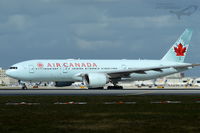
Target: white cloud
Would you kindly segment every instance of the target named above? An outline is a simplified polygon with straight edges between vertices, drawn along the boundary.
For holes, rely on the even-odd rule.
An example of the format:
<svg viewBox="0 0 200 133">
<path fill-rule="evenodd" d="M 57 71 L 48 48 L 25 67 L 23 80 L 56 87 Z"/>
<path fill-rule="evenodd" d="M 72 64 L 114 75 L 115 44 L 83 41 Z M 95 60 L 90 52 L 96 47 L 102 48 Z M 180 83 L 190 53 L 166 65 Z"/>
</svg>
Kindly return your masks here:
<svg viewBox="0 0 200 133">
<path fill-rule="evenodd" d="M 72 31 L 74 32 L 75 40 L 75 44 L 81 49 L 86 49 L 84 50 L 91 49 L 96 49 L 106 47 L 110 47 L 123 46 L 121 45 L 128 42 L 132 42 L 132 46 L 131 44 L 125 44 L 127 48 L 128 47 L 134 51 L 136 51 L 140 50 L 145 47 L 146 43 L 146 41 L 141 38 L 139 39 L 137 38 L 126 40 L 127 36 L 130 36 L 130 32 L 126 34 L 125 35 L 126 30 L 124 30 L 120 32 L 121 26 L 123 30 L 124 28 L 128 30 L 131 29 L 140 28 L 144 29 L 145 28 L 167 28 L 167 27 L 175 25 L 172 21 L 172 17 L 168 15 L 161 16 L 143 17 L 123 17 L 119 18 L 109 17 L 105 15 L 102 15 L 100 20 L 92 23 L 74 24 L 71 25 Z M 133 31 L 132 35 L 133 34 L 137 35 L 138 34 Z"/>
<path fill-rule="evenodd" d="M 123 26 L 129 26 L 131 28 L 139 28 L 156 27 L 160 28 L 163 27 L 168 27 L 174 25 L 175 25 L 174 20 L 174 18 L 170 15 L 164 15 L 160 16 L 150 16 L 134 17 L 135 16 L 129 17 L 113 18 L 107 18 L 107 20 L 104 17 L 105 21 L 111 22 L 109 23 L 118 24 Z"/>
<path fill-rule="evenodd" d="M 91 0 L 89 1 L 93 1 L 106 2 L 112 2 L 121 1 L 119 0 Z"/>
<path fill-rule="evenodd" d="M 108 23 L 100 23 L 96 22 L 98 23 L 93 23 L 77 24 L 72 24 L 71 27 L 74 33 L 78 36 L 89 36 L 87 35 L 91 36 L 90 35 L 92 36 L 96 34 L 97 36 L 97 34 L 101 34 L 101 33 L 106 31 L 106 27 L 108 26 Z"/>
<path fill-rule="evenodd" d="M 102 48 L 107 47 L 116 47 L 121 45 L 119 41 L 102 40 L 86 40 L 79 38 L 75 38 L 75 44 L 81 49 L 90 50 Z"/>
<path fill-rule="evenodd" d="M 10 16 L 8 20 L 8 23 L 13 26 L 17 28 L 17 29 L 21 29 L 20 30 L 25 28 L 27 25 L 27 18 L 25 16 L 21 15 L 12 15 L 14 16 Z"/>
<path fill-rule="evenodd" d="M 20 31 L 26 29 L 29 25 L 30 27 L 31 23 L 28 18 L 27 16 L 16 14 L 17 15 L 12 15 L 7 18 L 7 20 L 1 23 L 0 24 L 0 29 L 3 29 L 9 31 L 13 31 L 18 30 Z"/>
<path fill-rule="evenodd" d="M 98 3 L 102 2 L 100 3 L 113 2 L 118 2 L 122 0 L 39 0 L 39 1 L 48 3 L 53 2 L 57 2 L 55 3 L 62 2 L 66 2 L 71 3 L 69 2 L 78 4 L 81 3 L 87 3 L 88 4 L 89 3 L 100 2 Z"/>
<path fill-rule="evenodd" d="M 39 0 L 42 2 L 48 2 L 46 3 L 52 2 L 56 2 L 65 1 L 63 0 Z"/>
<path fill-rule="evenodd" d="M 126 30 L 142 28 L 142 29 L 147 28 L 166 28 L 176 26 L 176 21 L 179 21 L 174 19 L 173 17 L 169 15 L 157 16 L 151 16 L 137 17 L 131 16 L 133 17 L 116 17 L 118 18 L 106 16 L 106 12 L 105 14 L 99 14 L 99 15 L 97 18 L 99 19 L 95 21 L 90 23 L 90 22 L 85 23 L 71 24 L 70 28 L 75 35 L 79 37 L 89 37 L 87 36 L 96 37 L 94 36 L 102 37 L 109 36 L 113 38 L 116 32 L 120 32 L 121 29 L 125 31 Z"/>
</svg>

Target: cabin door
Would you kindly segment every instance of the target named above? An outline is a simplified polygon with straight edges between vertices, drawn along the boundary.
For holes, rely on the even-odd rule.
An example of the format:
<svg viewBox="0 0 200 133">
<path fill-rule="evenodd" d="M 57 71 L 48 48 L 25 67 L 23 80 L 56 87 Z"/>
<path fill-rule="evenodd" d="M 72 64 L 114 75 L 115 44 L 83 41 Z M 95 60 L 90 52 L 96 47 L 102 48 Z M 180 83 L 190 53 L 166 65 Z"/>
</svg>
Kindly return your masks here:
<svg viewBox="0 0 200 133">
<path fill-rule="evenodd" d="M 30 65 L 29 66 L 29 71 L 30 73 L 34 73 L 34 66 Z"/>
</svg>

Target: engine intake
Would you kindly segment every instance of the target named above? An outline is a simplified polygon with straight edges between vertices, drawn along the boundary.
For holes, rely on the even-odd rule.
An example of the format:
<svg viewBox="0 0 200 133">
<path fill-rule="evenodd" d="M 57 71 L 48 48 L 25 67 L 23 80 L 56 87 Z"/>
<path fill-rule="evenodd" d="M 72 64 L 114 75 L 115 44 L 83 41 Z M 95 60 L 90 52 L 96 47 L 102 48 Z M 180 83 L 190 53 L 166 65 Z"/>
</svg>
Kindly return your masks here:
<svg viewBox="0 0 200 133">
<path fill-rule="evenodd" d="M 93 88 L 102 87 L 106 85 L 109 81 L 109 79 L 107 75 L 102 73 L 88 73 L 90 74 L 85 74 L 83 78 L 83 83 L 89 88 Z"/>
</svg>

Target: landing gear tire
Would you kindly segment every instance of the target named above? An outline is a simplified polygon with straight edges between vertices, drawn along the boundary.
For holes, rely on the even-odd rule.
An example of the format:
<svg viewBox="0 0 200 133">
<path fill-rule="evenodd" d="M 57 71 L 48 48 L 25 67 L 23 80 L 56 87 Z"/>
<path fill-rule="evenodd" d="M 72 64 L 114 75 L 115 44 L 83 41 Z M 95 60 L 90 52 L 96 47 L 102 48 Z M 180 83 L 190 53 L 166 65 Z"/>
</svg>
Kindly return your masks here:
<svg viewBox="0 0 200 133">
<path fill-rule="evenodd" d="M 94 88 L 87 88 L 90 90 L 103 90 L 105 88 L 103 87 L 98 87 Z"/>
<path fill-rule="evenodd" d="M 22 88 L 23 90 L 27 90 L 28 89 L 26 85 L 27 84 L 22 84 Z"/>
<path fill-rule="evenodd" d="M 123 86 L 108 86 L 107 89 L 123 89 Z"/>
</svg>

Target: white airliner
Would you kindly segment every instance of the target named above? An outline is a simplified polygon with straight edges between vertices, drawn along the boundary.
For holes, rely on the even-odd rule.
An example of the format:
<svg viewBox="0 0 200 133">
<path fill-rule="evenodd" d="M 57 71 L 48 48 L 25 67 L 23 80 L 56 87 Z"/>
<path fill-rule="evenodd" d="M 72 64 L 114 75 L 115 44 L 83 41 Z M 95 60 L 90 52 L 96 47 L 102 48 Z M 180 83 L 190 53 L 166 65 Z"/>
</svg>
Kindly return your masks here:
<svg viewBox="0 0 200 133">
<path fill-rule="evenodd" d="M 124 81 L 145 80 L 154 79 L 168 75 L 181 72 L 200 65 L 200 64 L 183 63 L 184 61 L 192 34 L 192 30 L 186 29 L 184 32 L 166 54 L 161 60 L 78 60 L 74 59 L 58 60 L 31 60 L 18 63 L 10 67 L 6 72 L 7 75 L 13 78 L 24 81 L 54 81 L 58 87 L 66 86 L 70 86 L 73 82 L 83 82 L 89 89 L 96 88 L 103 88 L 108 82 L 113 83 L 114 86 L 109 86 L 108 89 L 114 88 L 118 88 L 122 89 L 122 86 L 118 86 L 117 83 L 120 81 Z"/>
</svg>

